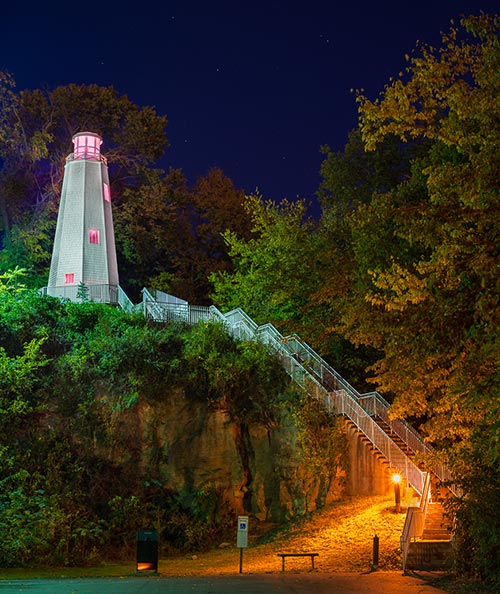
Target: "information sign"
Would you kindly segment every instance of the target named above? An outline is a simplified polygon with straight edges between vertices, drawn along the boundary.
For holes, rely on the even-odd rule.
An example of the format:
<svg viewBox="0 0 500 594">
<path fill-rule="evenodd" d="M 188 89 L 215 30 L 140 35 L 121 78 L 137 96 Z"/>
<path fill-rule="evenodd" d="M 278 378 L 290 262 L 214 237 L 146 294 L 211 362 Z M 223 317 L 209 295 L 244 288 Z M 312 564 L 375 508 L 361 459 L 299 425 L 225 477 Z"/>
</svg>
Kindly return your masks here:
<svg viewBox="0 0 500 594">
<path fill-rule="evenodd" d="M 237 544 L 237 548 L 248 548 L 248 516 L 238 516 Z"/>
</svg>

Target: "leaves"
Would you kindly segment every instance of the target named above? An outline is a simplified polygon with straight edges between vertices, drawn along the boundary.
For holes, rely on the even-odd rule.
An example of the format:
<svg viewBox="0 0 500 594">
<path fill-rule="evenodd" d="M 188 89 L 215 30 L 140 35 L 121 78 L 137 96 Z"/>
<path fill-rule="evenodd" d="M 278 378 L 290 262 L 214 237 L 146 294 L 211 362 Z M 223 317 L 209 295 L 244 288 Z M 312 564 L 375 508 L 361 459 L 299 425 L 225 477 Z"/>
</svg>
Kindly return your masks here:
<svg viewBox="0 0 500 594">
<path fill-rule="evenodd" d="M 240 307 L 259 323 L 273 322 L 292 327 L 292 321 L 300 319 L 302 310 L 315 285 L 315 278 L 309 273 L 318 255 L 321 238 L 314 231 L 314 222 L 305 219 L 305 204 L 301 202 L 292 203 L 285 200 L 278 205 L 270 201 L 265 201 L 259 196 L 248 196 L 246 203 L 246 207 L 252 219 L 252 238 L 246 239 L 229 230 L 224 236 L 234 263 L 235 271 L 217 273 L 210 276 L 215 288 L 214 301 L 222 307 L 228 309 Z"/>
<path fill-rule="evenodd" d="M 381 356 L 371 367 L 372 379 L 385 394 L 394 399 L 391 409 L 392 416 L 418 419 L 428 438 L 451 458 L 456 479 L 465 494 L 458 502 L 461 568 L 497 583 L 497 514 L 493 512 L 500 492 L 492 469 L 497 467 L 498 453 L 500 312 L 498 294 L 499 251 L 498 148 L 500 141 L 500 62 L 499 17 L 483 14 L 465 18 L 443 35 L 440 47 L 418 46 L 405 73 L 390 81 L 378 98 L 372 101 L 362 94 L 358 95 L 361 134 L 366 149 L 377 155 L 392 138 L 408 146 L 418 143 L 421 148 L 412 160 L 407 179 L 401 179 L 389 189 L 375 189 L 368 198 L 363 184 L 353 213 L 347 220 L 349 248 L 352 256 L 348 263 L 352 279 L 349 292 L 336 300 L 342 333 L 356 343 L 378 347 Z"/>
<path fill-rule="evenodd" d="M 214 408 L 228 413 L 231 420 L 247 425 L 259 423 L 271 428 L 275 422 L 281 401 L 289 386 L 289 379 L 278 359 L 269 355 L 265 346 L 253 341 L 237 341 L 227 334 L 224 327 L 214 324 L 199 324 L 189 333 L 185 335 L 184 355 L 186 362 L 184 373 L 188 383 L 186 387 L 189 396 L 207 401 Z"/>
</svg>

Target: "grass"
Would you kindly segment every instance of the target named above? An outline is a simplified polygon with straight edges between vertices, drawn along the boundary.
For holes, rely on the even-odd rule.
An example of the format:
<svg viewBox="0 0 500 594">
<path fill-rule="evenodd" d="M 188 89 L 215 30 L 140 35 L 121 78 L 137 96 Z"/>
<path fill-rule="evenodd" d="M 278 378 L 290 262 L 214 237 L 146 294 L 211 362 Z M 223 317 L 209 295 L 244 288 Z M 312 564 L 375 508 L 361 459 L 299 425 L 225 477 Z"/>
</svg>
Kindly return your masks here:
<svg viewBox="0 0 500 594">
<path fill-rule="evenodd" d="M 315 568 L 321 572 L 357 572 L 371 569 L 373 538 L 376 533 L 379 538 L 379 569 L 401 569 L 401 560 L 399 548 L 399 538 L 403 528 L 405 513 L 395 514 L 393 499 L 386 497 L 364 497 L 344 500 L 280 528 L 263 524 L 251 519 L 249 527 L 249 547 L 243 551 L 243 573 L 273 573 L 281 570 L 281 559 L 277 557 L 277 552 L 316 552 L 320 554 L 315 563 Z M 214 549 L 207 552 L 192 551 L 188 554 L 159 560 L 159 575 L 179 576 L 220 575 L 238 573 L 240 552 L 234 543 L 227 547 Z M 0 569 L 0 579 L 8 579 L 42 577 L 124 576 L 135 575 L 135 559 L 127 563 L 117 564 L 106 563 L 90 567 Z M 289 558 L 286 562 L 287 571 L 306 571 L 310 569 L 310 558 Z"/>
<path fill-rule="evenodd" d="M 377 535 L 379 539 L 379 571 L 401 571 L 401 557 L 399 539 L 404 525 L 406 506 L 415 504 L 414 500 L 403 500 L 402 513 L 395 513 L 393 497 L 364 497 L 343 500 L 301 519 L 280 527 L 268 525 L 251 519 L 249 526 L 249 547 L 243 552 L 243 574 L 276 573 L 281 572 L 281 559 L 276 556 L 280 552 L 316 552 L 320 554 L 315 561 L 315 569 L 319 572 L 345 572 L 359 573 L 372 570 L 373 536 Z M 207 552 L 192 551 L 188 554 L 159 559 L 159 574 L 163 576 L 181 576 L 226 575 L 239 573 L 240 550 L 235 547 L 236 527 L 234 542 L 223 548 L 216 548 Z M 87 567 L 0 569 L 0 579 L 60 578 L 65 577 L 123 577 L 136 575 L 134 558 L 125 564 L 107 563 Z M 482 585 L 474 582 L 457 580 L 451 575 L 436 574 L 433 584 L 453 594 L 492 594 Z M 287 558 L 286 572 L 310 572 L 310 558 Z"/>
</svg>

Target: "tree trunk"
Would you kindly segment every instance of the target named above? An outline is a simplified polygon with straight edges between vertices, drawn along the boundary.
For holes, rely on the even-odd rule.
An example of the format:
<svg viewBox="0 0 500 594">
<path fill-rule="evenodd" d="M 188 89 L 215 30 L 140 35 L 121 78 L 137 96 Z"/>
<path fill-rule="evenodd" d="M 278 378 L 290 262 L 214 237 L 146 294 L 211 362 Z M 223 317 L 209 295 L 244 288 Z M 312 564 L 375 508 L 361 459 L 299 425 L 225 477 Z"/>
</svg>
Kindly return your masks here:
<svg viewBox="0 0 500 594">
<path fill-rule="evenodd" d="M 0 247 L 4 248 L 10 244 L 11 240 L 11 233 L 10 222 L 5 199 L 4 195 L 0 191 L 0 219 L 1 223 L 0 236 Z"/>
<path fill-rule="evenodd" d="M 241 490 L 243 493 L 243 507 L 246 512 L 251 513 L 252 509 L 252 474 L 250 464 L 251 459 L 254 457 L 254 453 L 251 443 L 248 426 L 243 423 L 235 422 L 235 443 L 241 462 L 243 475 L 242 479 Z"/>
</svg>

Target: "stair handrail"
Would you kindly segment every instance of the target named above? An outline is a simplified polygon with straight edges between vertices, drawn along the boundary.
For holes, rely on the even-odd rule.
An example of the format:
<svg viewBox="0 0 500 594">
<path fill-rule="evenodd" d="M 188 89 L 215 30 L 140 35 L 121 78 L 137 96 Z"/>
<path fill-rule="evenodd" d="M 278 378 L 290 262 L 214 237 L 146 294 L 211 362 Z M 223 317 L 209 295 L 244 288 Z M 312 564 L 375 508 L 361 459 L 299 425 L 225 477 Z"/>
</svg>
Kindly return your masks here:
<svg viewBox="0 0 500 594">
<path fill-rule="evenodd" d="M 155 321 L 160 322 L 164 321 L 164 313 L 162 308 L 151 294 L 146 288 L 142 288 L 142 293 L 143 301 L 142 299 L 143 309 L 143 313 L 146 318 L 151 317 Z"/>
<path fill-rule="evenodd" d="M 402 535 L 400 538 L 400 546 L 402 553 L 402 558 L 403 572 L 406 568 L 406 564 L 411 542 L 417 540 L 422 537 L 424 530 L 428 507 L 431 496 L 431 473 L 426 471 L 419 506 L 411 507 L 408 508 Z"/>
<path fill-rule="evenodd" d="M 283 337 L 272 324 L 258 326 L 243 312 L 232 311 L 230 317 L 238 319 L 238 328 L 244 323 L 246 332 L 254 330 L 254 339 L 262 341 L 281 357 L 282 363 L 290 377 L 311 395 L 321 401 L 327 410 L 347 416 L 356 426 L 382 454 L 393 468 L 405 476 L 410 485 L 420 494 L 423 487 L 423 472 L 412 462 L 404 451 L 394 442 L 362 407 L 348 392 L 342 389 L 334 393 L 330 393 L 312 373 L 296 358 L 290 355 Z"/>
<path fill-rule="evenodd" d="M 296 334 L 292 334 L 283 338 L 289 349 L 299 355 L 306 356 L 309 362 L 313 360 L 313 365 L 307 365 L 320 379 L 321 383 L 333 390 L 342 388 L 370 412 L 374 415 L 378 415 L 405 443 L 415 454 L 421 454 L 426 457 L 429 467 L 438 478 L 447 484 L 452 492 L 457 493 L 449 468 L 441 462 L 436 462 L 437 452 L 431 445 L 425 442 L 420 434 L 404 419 L 392 419 L 389 415 L 389 404 L 377 391 L 361 394 L 353 387 L 316 352 Z M 370 402 L 373 407 L 370 409 Z"/>
<path fill-rule="evenodd" d="M 424 486 L 424 473 L 411 459 L 386 433 L 360 405 L 343 390 L 340 390 L 330 394 L 334 410 L 338 413 L 342 413 L 352 421 L 358 429 L 369 439 L 372 444 L 387 460 L 395 472 L 401 473 L 418 494 L 422 494 Z"/>
<path fill-rule="evenodd" d="M 257 325 L 241 308 L 236 308 L 224 314 L 212 305 L 207 311 L 207 319 L 215 319 L 224 324 L 236 338 L 262 341 L 279 356 L 285 369 L 294 381 L 311 392 L 327 406 L 331 406 L 332 398 L 331 394 L 343 394 L 341 409 L 336 412 L 348 416 L 355 424 L 398 471 L 402 473 L 420 495 L 423 488 L 423 472 L 374 420 L 375 413 L 383 417 L 392 430 L 415 452 L 430 453 L 435 454 L 433 450 L 408 423 L 402 420 L 390 420 L 387 411 L 389 405 L 381 395 L 375 392 L 363 395 L 358 392 L 308 345 L 295 334 L 284 337 L 272 324 Z M 438 464 L 431 468 L 439 479 L 444 480 L 452 476 L 444 465 Z M 145 311 L 151 312 L 154 299 L 148 291 L 144 290 Z M 339 395 L 332 399 L 338 401 Z M 169 307 L 164 302 L 162 306 Z"/>
<path fill-rule="evenodd" d="M 135 306 L 123 289 L 118 284 L 118 304 L 125 312 L 131 313 L 136 310 Z"/>
<path fill-rule="evenodd" d="M 313 359 L 315 363 L 314 369 L 319 369 L 319 375 L 324 381 L 331 377 L 338 386 L 346 390 L 354 399 L 374 399 L 376 406 L 373 411 L 373 414 L 382 413 L 384 419 L 395 431 L 404 440 L 408 434 L 412 437 L 408 445 L 411 449 L 416 452 L 435 454 L 432 447 L 424 442 L 416 430 L 403 419 L 394 420 L 390 418 L 387 412 L 390 406 L 388 402 L 376 391 L 363 394 L 360 393 L 353 387 L 317 353 L 297 335 L 294 334 L 284 338 L 287 342 L 292 341 L 301 346 L 301 351 L 307 353 L 309 357 Z"/>
</svg>

